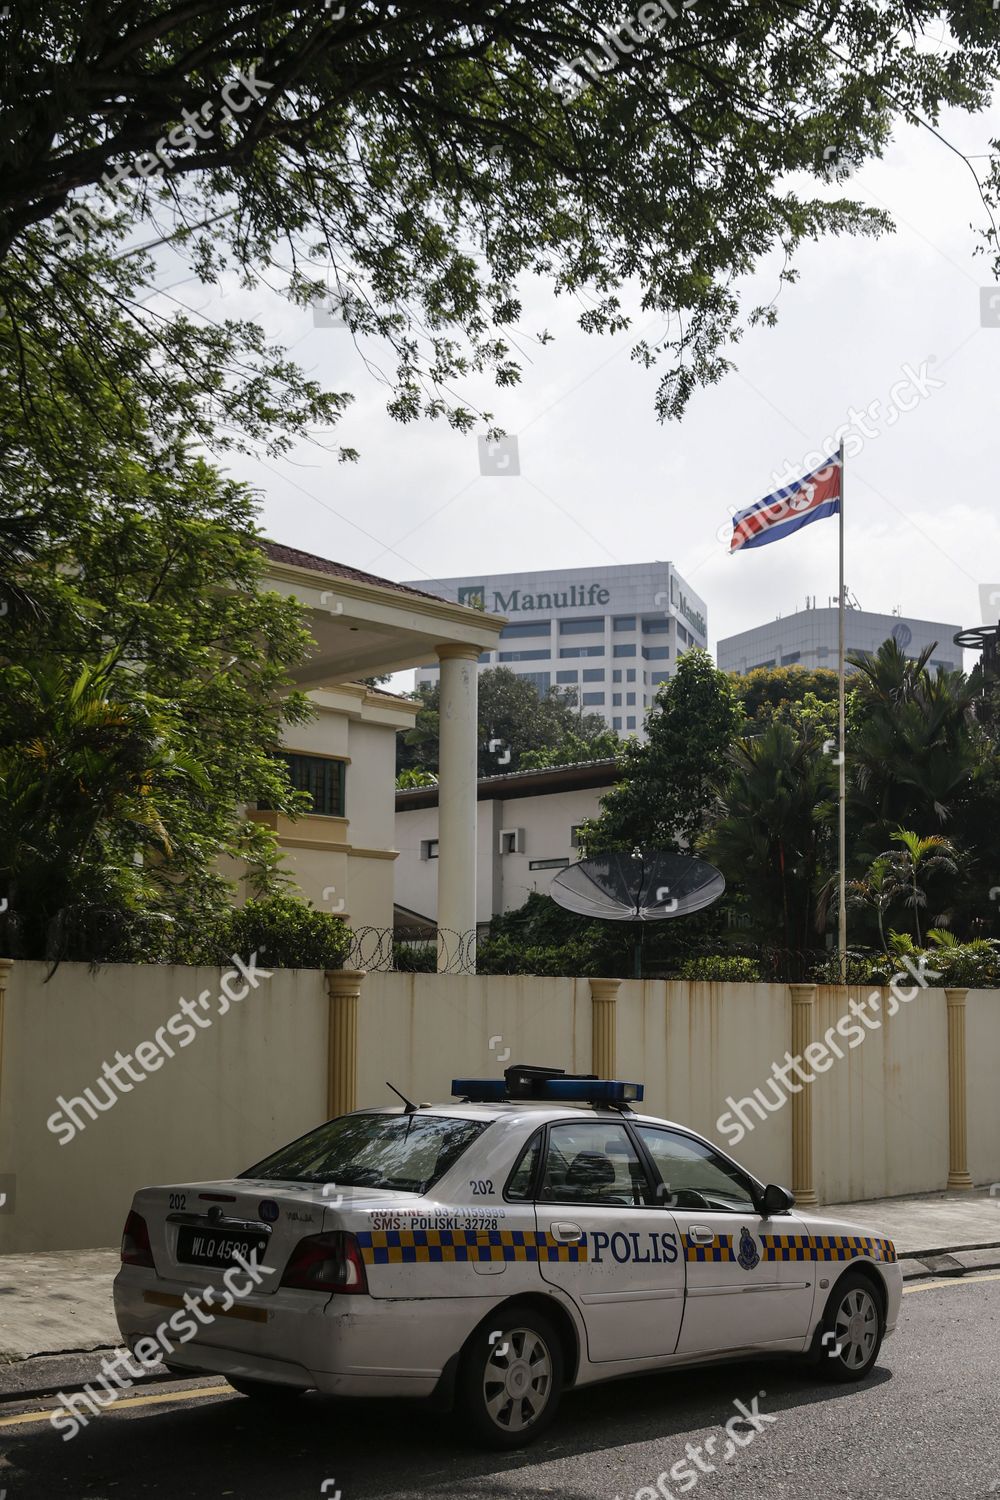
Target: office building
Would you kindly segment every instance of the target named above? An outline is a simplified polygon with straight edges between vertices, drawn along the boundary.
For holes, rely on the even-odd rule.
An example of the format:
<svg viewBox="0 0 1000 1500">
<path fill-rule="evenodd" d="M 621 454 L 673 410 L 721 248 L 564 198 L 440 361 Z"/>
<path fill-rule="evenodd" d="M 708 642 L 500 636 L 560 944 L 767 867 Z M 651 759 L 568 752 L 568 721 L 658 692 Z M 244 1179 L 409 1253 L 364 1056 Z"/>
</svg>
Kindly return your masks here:
<svg viewBox="0 0 1000 1500">
<path fill-rule="evenodd" d="M 756 668 L 782 666 L 838 669 L 838 611 L 835 600 L 817 609 L 814 600 L 807 600 L 805 608 L 720 640 L 717 647 L 718 667 L 741 675 Z M 845 651 L 873 653 L 888 638 L 894 638 L 907 656 L 915 659 L 928 645 L 934 648 L 929 666 L 955 669 L 962 665 L 962 650 L 952 643 L 959 626 L 948 623 L 927 621 L 897 614 L 881 614 L 850 607 L 845 614 Z"/>
</svg>

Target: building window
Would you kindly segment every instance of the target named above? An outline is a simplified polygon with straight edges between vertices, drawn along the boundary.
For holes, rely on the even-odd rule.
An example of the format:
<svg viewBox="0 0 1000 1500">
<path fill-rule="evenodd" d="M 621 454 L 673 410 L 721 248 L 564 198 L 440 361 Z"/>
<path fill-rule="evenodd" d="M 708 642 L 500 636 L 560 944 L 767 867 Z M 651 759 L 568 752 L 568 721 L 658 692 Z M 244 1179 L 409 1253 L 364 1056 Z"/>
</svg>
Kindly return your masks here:
<svg viewBox="0 0 1000 1500">
<path fill-rule="evenodd" d="M 799 662 L 801 658 L 801 652 L 793 652 L 789 653 L 783 654 L 781 658 L 782 666 Z"/>
<path fill-rule="evenodd" d="M 516 674 L 523 680 L 530 681 L 535 687 L 540 697 L 544 697 L 549 691 L 551 684 L 551 674 L 547 672 L 542 673 L 536 672 L 529 672 Z"/>
<path fill-rule="evenodd" d="M 615 644 L 613 647 L 613 654 L 615 658 L 626 657 L 634 657 L 636 654 L 636 644 L 628 643 L 626 644 Z"/>
<path fill-rule="evenodd" d="M 622 696 L 621 692 L 616 692 L 612 694 L 612 707 L 620 707 L 622 703 Z"/>
<path fill-rule="evenodd" d="M 664 682 L 669 681 L 670 675 L 668 672 L 664 672 L 654 672 L 652 675 L 652 683 L 655 687 Z"/>
<path fill-rule="evenodd" d="M 439 843 L 438 839 L 421 840 L 420 849 L 420 856 L 422 860 L 427 860 L 439 858 Z"/>
<path fill-rule="evenodd" d="M 535 870 L 564 868 L 568 866 L 570 862 L 569 857 L 559 857 L 557 858 L 534 860 L 529 861 L 529 870 Z"/>
<path fill-rule="evenodd" d="M 550 633 L 550 620 L 537 620 L 528 622 L 519 622 L 505 626 L 500 633 L 500 640 L 546 635 Z"/>
<path fill-rule="evenodd" d="M 562 670 L 557 672 L 556 679 L 558 684 L 576 684 L 579 679 L 579 674 L 578 670 Z"/>
<path fill-rule="evenodd" d="M 650 647 L 642 647 L 642 655 L 645 660 L 656 660 L 669 659 L 669 647 L 664 646 Z"/>
<path fill-rule="evenodd" d="M 657 616 L 642 619 L 642 630 L 644 634 L 655 633 L 668 633 L 670 628 L 670 621 L 668 617 L 664 616 Z"/>
<path fill-rule="evenodd" d="M 775 667 L 775 659 L 771 659 L 761 663 L 750 670 L 755 670 L 771 668 Z"/>
<path fill-rule="evenodd" d="M 622 616 L 613 618 L 613 631 L 631 631 L 636 629 L 636 616 Z"/>
<path fill-rule="evenodd" d="M 615 716 L 612 722 L 612 726 L 615 731 L 620 731 L 622 727 L 622 720 L 620 716 Z"/>
<path fill-rule="evenodd" d="M 678 637 L 683 643 L 688 644 L 693 643 L 693 638 L 678 620 L 676 627 Z"/>
<path fill-rule="evenodd" d="M 582 670 L 582 680 L 585 682 L 603 682 L 605 679 L 605 668 L 593 668 Z"/>
<path fill-rule="evenodd" d="M 634 691 L 626 694 L 626 706 L 635 706 L 636 700 L 636 695 Z"/>
<path fill-rule="evenodd" d="M 295 790 L 309 793 L 312 799 L 311 814 L 340 817 L 345 817 L 345 792 L 346 764 L 343 760 L 294 752 L 280 752 L 288 767 L 291 783 Z"/>
<path fill-rule="evenodd" d="M 636 682 L 636 669 L 630 667 L 626 672 L 626 682 Z"/>
<path fill-rule="evenodd" d="M 601 692 L 582 693 L 582 702 L 584 706 L 603 706 L 605 701 L 605 694 Z"/>
<path fill-rule="evenodd" d="M 636 717 L 632 715 L 627 717 L 627 729 L 632 730 L 636 729 Z"/>
<path fill-rule="evenodd" d="M 581 843 L 581 834 L 584 825 L 571 825 L 571 847 L 575 849 L 580 847 Z"/>
<path fill-rule="evenodd" d="M 605 655 L 603 645 L 560 648 L 559 653 L 559 658 L 576 658 L 592 656 L 601 656 Z"/>
<path fill-rule="evenodd" d="M 499 652 L 499 662 L 546 660 L 550 658 L 550 650 L 525 650 L 523 651 Z"/>
<path fill-rule="evenodd" d="M 567 634 L 603 632 L 606 619 L 602 616 L 589 618 L 559 620 L 559 635 Z"/>
</svg>

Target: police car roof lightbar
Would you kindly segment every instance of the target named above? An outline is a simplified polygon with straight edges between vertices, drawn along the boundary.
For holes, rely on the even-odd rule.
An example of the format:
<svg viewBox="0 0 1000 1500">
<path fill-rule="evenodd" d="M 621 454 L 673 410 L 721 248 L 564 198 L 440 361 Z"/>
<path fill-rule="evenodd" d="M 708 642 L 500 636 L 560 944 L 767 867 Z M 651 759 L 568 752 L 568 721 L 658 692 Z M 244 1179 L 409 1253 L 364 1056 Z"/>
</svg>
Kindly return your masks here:
<svg viewBox="0 0 1000 1500">
<path fill-rule="evenodd" d="M 567 1074 L 563 1069 L 516 1065 L 505 1070 L 503 1079 L 485 1079 L 463 1078 L 452 1080 L 452 1094 L 471 1102 L 545 1102 L 602 1104 L 620 1108 L 643 1099 L 644 1087 L 639 1083 L 599 1079 L 594 1075 Z"/>
</svg>

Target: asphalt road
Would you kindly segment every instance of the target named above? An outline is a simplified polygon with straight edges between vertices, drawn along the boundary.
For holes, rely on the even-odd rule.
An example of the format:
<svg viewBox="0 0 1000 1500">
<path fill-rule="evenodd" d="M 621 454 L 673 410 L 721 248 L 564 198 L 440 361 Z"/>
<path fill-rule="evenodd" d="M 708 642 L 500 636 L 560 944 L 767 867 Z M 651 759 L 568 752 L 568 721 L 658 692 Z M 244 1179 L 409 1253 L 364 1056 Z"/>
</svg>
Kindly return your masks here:
<svg viewBox="0 0 1000 1500">
<path fill-rule="evenodd" d="M 906 1291 L 898 1331 L 885 1345 L 874 1377 L 860 1387 L 827 1385 L 806 1368 L 773 1361 L 724 1366 L 617 1383 L 567 1396 L 555 1425 L 539 1443 L 522 1454 L 496 1455 L 471 1448 L 450 1419 L 397 1403 L 342 1403 L 309 1395 L 275 1419 L 221 1385 L 206 1395 L 177 1399 L 181 1388 L 155 1387 L 129 1405 L 123 1401 L 67 1443 L 43 1417 L 45 1403 L 0 1408 L 0 1500 L 129 1500 L 150 1497 L 251 1497 L 257 1500 L 421 1500 L 495 1500 L 536 1494 L 575 1500 L 648 1500 L 682 1494 L 738 1500 L 815 1500 L 897 1497 L 915 1500 L 981 1500 L 1000 1491 L 1000 1274 L 917 1284 Z M 725 1463 L 723 1424 L 734 1415 L 737 1398 L 749 1408 L 755 1396 L 766 1423 Z M 687 1443 L 701 1446 L 702 1473 L 684 1456 Z M 697 1477 L 670 1481 L 669 1469 L 680 1462 Z M 662 1489 L 650 1488 L 666 1470 Z"/>
</svg>

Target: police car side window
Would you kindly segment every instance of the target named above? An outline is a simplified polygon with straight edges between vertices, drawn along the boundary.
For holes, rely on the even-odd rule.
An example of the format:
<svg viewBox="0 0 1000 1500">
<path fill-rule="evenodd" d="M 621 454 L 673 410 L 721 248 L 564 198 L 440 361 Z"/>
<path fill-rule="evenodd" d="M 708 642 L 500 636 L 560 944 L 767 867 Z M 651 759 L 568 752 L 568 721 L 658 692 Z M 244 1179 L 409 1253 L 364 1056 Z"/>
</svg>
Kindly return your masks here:
<svg viewBox="0 0 1000 1500">
<path fill-rule="evenodd" d="M 740 1171 L 705 1143 L 673 1131 L 641 1124 L 638 1132 L 649 1152 L 663 1181 L 663 1190 L 660 1194 L 661 1202 L 667 1207 L 747 1213 L 754 1210 L 754 1201 L 749 1182 Z"/>
<path fill-rule="evenodd" d="M 505 1191 L 505 1197 L 518 1201 L 530 1200 L 535 1170 L 541 1145 L 542 1132 L 538 1131 L 523 1152 L 508 1180 Z"/>
<path fill-rule="evenodd" d="M 592 1120 L 551 1125 L 538 1197 L 538 1201 L 625 1206 L 642 1205 L 645 1186 L 645 1174 L 627 1133 L 622 1125 Z"/>
</svg>

